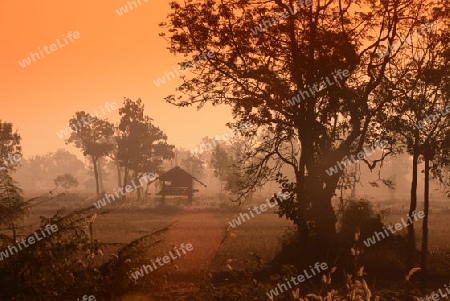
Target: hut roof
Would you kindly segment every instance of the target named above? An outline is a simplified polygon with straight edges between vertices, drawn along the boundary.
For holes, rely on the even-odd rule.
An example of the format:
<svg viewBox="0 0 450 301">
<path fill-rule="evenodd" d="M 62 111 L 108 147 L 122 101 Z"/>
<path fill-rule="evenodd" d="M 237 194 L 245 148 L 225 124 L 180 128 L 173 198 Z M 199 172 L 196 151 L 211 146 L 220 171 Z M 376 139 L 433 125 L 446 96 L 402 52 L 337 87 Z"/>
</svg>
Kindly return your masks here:
<svg viewBox="0 0 450 301">
<path fill-rule="evenodd" d="M 167 181 L 173 181 L 177 179 L 192 179 L 196 181 L 205 187 L 207 187 L 206 185 L 187 172 L 183 169 L 178 166 L 175 166 L 175 167 L 166 172 L 162 174 L 157 178 L 155 180 L 160 179 L 158 180 Z"/>
</svg>

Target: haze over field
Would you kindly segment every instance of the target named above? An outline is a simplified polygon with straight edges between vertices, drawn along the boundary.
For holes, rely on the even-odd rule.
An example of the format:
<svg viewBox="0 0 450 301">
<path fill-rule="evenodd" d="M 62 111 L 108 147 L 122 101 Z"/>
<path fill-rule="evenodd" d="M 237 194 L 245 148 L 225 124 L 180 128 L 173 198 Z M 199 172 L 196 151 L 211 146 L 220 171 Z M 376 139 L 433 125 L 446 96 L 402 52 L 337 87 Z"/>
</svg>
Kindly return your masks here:
<svg viewBox="0 0 450 301">
<path fill-rule="evenodd" d="M 449 263 L 450 169 L 450 0 L 369 0 L 173 0 L 45 1 L 37 3 L 6 1 L 0 2 L 0 36 L 3 46 L 0 65 L 0 300 L 59 301 L 235 300 L 310 301 L 448 300 Z"/>
</svg>

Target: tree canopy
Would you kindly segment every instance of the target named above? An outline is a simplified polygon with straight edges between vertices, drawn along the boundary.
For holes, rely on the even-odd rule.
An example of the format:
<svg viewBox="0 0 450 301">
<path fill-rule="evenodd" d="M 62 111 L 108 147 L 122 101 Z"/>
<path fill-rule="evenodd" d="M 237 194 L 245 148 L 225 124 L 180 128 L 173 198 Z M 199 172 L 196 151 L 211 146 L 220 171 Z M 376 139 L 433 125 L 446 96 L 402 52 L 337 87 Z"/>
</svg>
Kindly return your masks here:
<svg viewBox="0 0 450 301">
<path fill-rule="evenodd" d="M 209 63 L 194 69 L 194 78 L 186 78 L 175 94 L 166 98 L 167 102 L 180 106 L 196 105 L 200 108 L 206 103 L 230 105 L 235 119 L 250 120 L 264 131 L 264 139 L 250 156 L 254 158 L 247 186 L 252 187 L 276 178 L 285 190 L 296 196 L 281 205 L 281 212 L 296 223 L 306 244 L 313 242 L 322 255 L 326 253 L 335 236 L 336 219 L 331 200 L 343 171 L 330 176 L 324 171 L 352 153 L 360 152 L 365 145 L 384 138 L 385 134 L 380 127 L 377 117 L 384 114 L 383 110 L 390 99 L 382 96 L 384 90 L 380 86 L 386 75 L 386 69 L 397 53 L 389 50 L 388 55 L 380 56 L 395 40 L 405 36 L 415 27 L 432 20 L 431 10 L 434 6 L 411 0 L 387 1 L 317 1 L 256 34 L 250 30 L 293 7 L 294 1 L 241 1 L 237 0 L 215 1 L 186 0 L 184 6 L 172 1 L 168 22 L 160 24 L 167 30 L 161 34 L 168 37 L 170 52 L 194 56 L 206 49 L 215 51 L 216 56 L 207 59 Z M 285 164 L 295 171 L 295 179 L 289 181 L 280 171 Z M 294 106 L 288 101 L 299 94 L 307 96 Z M 350 72 L 348 76 L 338 76 L 346 71 Z"/>
</svg>

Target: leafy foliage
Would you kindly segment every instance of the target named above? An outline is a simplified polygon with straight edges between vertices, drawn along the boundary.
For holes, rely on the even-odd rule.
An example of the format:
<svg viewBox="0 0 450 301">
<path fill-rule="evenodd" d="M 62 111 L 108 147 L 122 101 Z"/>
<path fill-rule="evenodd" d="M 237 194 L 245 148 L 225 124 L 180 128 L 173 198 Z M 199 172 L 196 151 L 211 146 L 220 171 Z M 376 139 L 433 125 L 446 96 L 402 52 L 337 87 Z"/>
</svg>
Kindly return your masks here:
<svg viewBox="0 0 450 301">
<path fill-rule="evenodd" d="M 123 107 L 118 110 L 121 118 L 116 135 L 117 147 L 117 160 L 124 169 L 124 178 L 123 185 L 128 184 L 129 171 L 133 171 L 133 177 L 138 178 L 145 172 L 151 172 L 156 173 L 161 172 L 163 160 L 173 158 L 174 154 L 173 152 L 174 146 L 167 143 L 167 136 L 163 131 L 152 123 L 152 119 L 148 116 L 144 115 L 144 105 L 141 99 L 134 101 L 125 97 Z M 140 190 L 138 190 L 138 196 L 140 196 Z"/>
<path fill-rule="evenodd" d="M 13 123 L 2 122 L 0 119 L 0 170 L 4 169 L 11 170 L 15 170 L 18 164 L 11 164 L 9 161 L 6 165 L 4 160 L 8 159 L 12 155 L 17 155 L 22 156 L 22 149 L 20 145 L 21 137 L 17 132 L 13 132 Z"/>
<path fill-rule="evenodd" d="M 214 173 L 214 176 L 218 178 L 221 182 L 221 190 L 222 188 L 222 181 L 224 181 L 227 179 L 228 171 L 230 167 L 231 163 L 231 159 L 226 150 L 219 145 L 218 144 L 214 150 L 213 150 L 211 158 L 211 165 L 213 169 Z"/>
<path fill-rule="evenodd" d="M 84 112 L 84 111 L 75 112 L 75 117 L 68 122 L 73 125 L 78 125 L 66 141 L 67 144 L 72 143 L 78 148 L 82 150 L 83 155 L 91 158 L 94 169 L 94 174 L 96 182 L 96 193 L 99 194 L 100 192 L 98 165 L 99 158 L 105 156 L 112 151 L 114 143 L 112 142 L 114 132 L 114 128 L 112 124 L 105 120 L 100 119 Z"/>
<path fill-rule="evenodd" d="M 268 1 L 257 4 L 239 0 L 215 1 L 186 0 L 184 4 L 172 3 L 167 23 L 161 24 L 167 31 L 161 35 L 168 37 L 170 50 L 174 53 L 195 55 L 205 49 L 221 50 L 203 66 L 194 78 L 185 80 L 174 95 L 169 95 L 165 100 L 180 107 L 196 105 L 200 108 L 208 103 L 230 105 L 236 120 L 249 120 L 258 127 L 262 137 L 259 144 L 246 157 L 253 160 L 247 167 L 249 172 L 241 195 L 268 181 L 272 180 L 286 168 L 290 168 L 295 176 L 289 179 L 292 197 L 281 212 L 297 224 L 305 240 L 312 236 L 321 241 L 316 243 L 318 256 L 325 257 L 335 234 L 336 217 L 331 202 L 343 171 L 328 177 L 324 170 L 347 155 L 361 151 L 365 143 L 376 138 L 383 138 L 384 133 L 375 128 L 380 125 L 376 117 L 382 114 L 388 100 L 378 96 L 387 65 L 393 59 L 388 55 L 382 60 L 376 59 L 378 52 L 384 48 L 383 44 L 396 38 L 398 31 L 408 29 L 409 15 L 426 15 L 419 3 L 408 1 L 385 2 L 381 5 L 372 1 L 348 1 L 344 6 L 337 2 L 330 2 L 325 5 L 313 5 L 268 28 L 257 34 L 251 34 L 251 30 L 257 25 L 272 18 L 274 12 L 288 11 L 288 1 Z M 319 83 L 327 88 L 314 93 L 309 93 L 293 106 L 287 101 L 301 92 L 311 92 Z M 331 85 L 325 84 L 325 78 L 343 69 L 348 70 L 349 76 L 338 79 Z M 365 6 L 363 13 L 360 6 Z"/>
<path fill-rule="evenodd" d="M 54 181 L 54 182 L 57 187 L 60 186 L 61 186 L 66 189 L 70 189 L 69 188 L 78 186 L 78 182 L 76 178 L 71 174 L 69 173 L 65 173 L 64 175 L 60 175 L 55 178 Z"/>
<path fill-rule="evenodd" d="M 0 172 L 0 226 L 6 226 L 8 229 L 13 231 L 13 240 L 17 239 L 16 238 L 16 227 L 29 212 L 28 204 L 23 199 L 21 195 L 22 191 L 17 185 L 17 184 L 11 177 L 5 169 Z"/>
</svg>

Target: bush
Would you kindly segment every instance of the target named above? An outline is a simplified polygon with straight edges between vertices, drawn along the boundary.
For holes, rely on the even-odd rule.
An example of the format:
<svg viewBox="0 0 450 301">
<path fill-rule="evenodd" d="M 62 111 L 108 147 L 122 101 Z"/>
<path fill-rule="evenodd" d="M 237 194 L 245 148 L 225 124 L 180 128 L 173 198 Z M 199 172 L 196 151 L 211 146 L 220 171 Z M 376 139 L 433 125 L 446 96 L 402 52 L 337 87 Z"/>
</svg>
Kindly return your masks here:
<svg viewBox="0 0 450 301">
<path fill-rule="evenodd" d="M 338 234 L 337 249 L 339 250 L 337 256 L 340 268 L 347 272 L 354 269 L 354 259 L 349 250 L 353 248 L 362 250 L 359 263 L 364 267 L 368 274 L 370 280 L 380 277 L 387 279 L 401 279 L 404 274 L 404 257 L 406 250 L 406 240 L 403 236 L 391 234 L 368 248 L 364 245 L 363 241 L 372 236 L 377 232 L 383 231 L 383 224 L 379 214 L 375 214 L 370 203 L 363 198 L 358 200 L 351 200 L 343 212 L 341 223 L 341 229 Z M 358 235 L 358 240 L 355 242 L 355 235 Z M 383 265 L 379 264 L 383 261 Z"/>
</svg>

